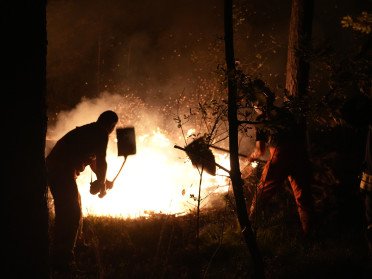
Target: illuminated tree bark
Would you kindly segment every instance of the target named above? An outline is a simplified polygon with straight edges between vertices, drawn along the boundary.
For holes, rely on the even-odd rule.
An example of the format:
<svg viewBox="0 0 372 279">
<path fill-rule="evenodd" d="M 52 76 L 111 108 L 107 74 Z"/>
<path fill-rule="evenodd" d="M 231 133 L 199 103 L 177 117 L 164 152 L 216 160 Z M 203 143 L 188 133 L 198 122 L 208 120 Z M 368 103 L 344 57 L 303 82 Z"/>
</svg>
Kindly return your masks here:
<svg viewBox="0 0 372 279">
<path fill-rule="evenodd" d="M 310 45 L 312 29 L 313 11 L 313 0 L 292 0 L 291 14 L 289 30 L 286 75 L 286 82 L 285 87 L 289 95 L 302 98 L 307 94 L 309 82 L 309 63 L 306 56 L 310 49 Z M 302 131 L 300 141 L 302 141 L 306 148 L 308 148 L 307 128 L 305 115 L 301 115 L 299 120 L 303 128 Z M 303 111 L 304 113 L 307 107 L 304 107 Z M 308 104 L 304 103 L 305 106 Z"/>
<path fill-rule="evenodd" d="M 291 16 L 290 21 L 287 58 L 286 75 L 286 82 L 285 87 L 289 94 L 295 96 L 303 96 L 307 91 L 309 79 L 309 64 L 306 58 L 306 54 L 309 50 L 312 29 L 313 11 L 313 0 L 292 0 Z"/>
<path fill-rule="evenodd" d="M 227 68 L 228 90 L 228 111 L 229 133 L 230 166 L 230 176 L 233 188 L 236 206 L 237 215 L 244 240 L 252 256 L 255 270 L 255 278 L 264 278 L 264 270 L 262 257 L 258 248 L 256 238 L 251 226 L 246 207 L 243 191 L 243 183 L 240 172 L 238 153 L 238 125 L 236 99 L 237 93 L 237 88 L 234 74 L 235 72 L 235 64 L 233 38 L 232 0 L 225 0 L 225 6 L 224 10 L 225 14 L 225 51 Z"/>
<path fill-rule="evenodd" d="M 20 1 L 2 1 L 2 64 L 3 70 L 1 88 L 3 99 L 5 95 L 7 102 L 2 102 L 2 113 L 3 145 L 2 149 L 3 167 L 2 174 L 2 212 L 5 216 L 2 220 L 3 235 L 2 248 L 2 274 L 9 278 L 49 278 L 48 265 L 48 211 L 46 195 L 47 186 L 45 171 L 45 142 L 47 122 L 46 113 L 46 9 L 46 0 L 40 0 L 30 1 L 22 0 Z"/>
</svg>

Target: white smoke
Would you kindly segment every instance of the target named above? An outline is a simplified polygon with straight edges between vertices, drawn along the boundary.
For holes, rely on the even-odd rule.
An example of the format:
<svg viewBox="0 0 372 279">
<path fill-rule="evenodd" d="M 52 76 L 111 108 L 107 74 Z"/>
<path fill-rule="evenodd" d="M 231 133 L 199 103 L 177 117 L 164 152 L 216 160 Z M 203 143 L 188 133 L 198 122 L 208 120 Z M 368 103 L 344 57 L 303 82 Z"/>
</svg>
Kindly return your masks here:
<svg viewBox="0 0 372 279">
<path fill-rule="evenodd" d="M 134 96 L 113 94 L 104 91 L 99 98 L 91 99 L 83 99 L 74 109 L 58 113 L 55 123 L 51 123 L 47 135 L 50 149 L 57 140 L 70 130 L 77 126 L 96 121 L 101 112 L 109 109 L 117 112 L 119 116 L 119 122 L 117 127 L 131 126 L 135 127 L 137 151 L 135 155 L 128 156 L 127 160 L 115 183 L 114 188 L 102 199 L 89 193 L 90 182 L 96 178 L 88 166 L 77 180 L 82 198 L 84 214 L 130 217 L 146 216 L 150 213 L 183 214 L 195 210 L 196 201 L 194 197 L 198 197 L 199 173 L 188 160 L 186 154 L 181 150 L 175 149 L 174 145 L 184 145 L 184 140 L 176 124 L 172 125 L 172 117 L 165 115 L 163 109 L 150 107 Z M 228 191 L 228 184 L 225 173 L 221 170 L 222 176 L 218 175 L 214 176 L 204 173 L 201 193 L 202 207 L 210 207 L 216 204 L 215 198 L 219 193 Z M 111 133 L 107 155 L 108 166 L 107 179 L 111 180 L 117 175 L 124 158 L 117 155 L 116 134 Z M 228 168 L 228 157 L 221 156 L 215 161 L 222 160 L 219 164 L 224 164 Z"/>
</svg>

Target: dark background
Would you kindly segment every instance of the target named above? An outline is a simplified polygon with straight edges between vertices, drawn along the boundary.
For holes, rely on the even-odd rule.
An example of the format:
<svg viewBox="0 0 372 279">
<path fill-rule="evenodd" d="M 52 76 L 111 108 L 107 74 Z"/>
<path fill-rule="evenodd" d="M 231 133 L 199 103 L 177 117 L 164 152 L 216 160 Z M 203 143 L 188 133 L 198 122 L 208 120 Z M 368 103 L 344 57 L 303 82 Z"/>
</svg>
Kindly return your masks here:
<svg viewBox="0 0 372 279">
<path fill-rule="evenodd" d="M 223 1 L 209 0 L 198 1 L 194 0 L 124 1 L 115 0 L 73 1 L 49 0 L 47 7 L 48 52 L 47 61 L 47 69 L 48 109 L 49 113 L 72 109 L 84 97 L 96 97 L 103 91 L 121 94 L 131 93 L 154 105 L 162 105 L 167 98 L 181 93 L 192 94 L 204 82 L 212 82 L 217 66 L 224 64 L 223 25 Z M 235 1 L 235 55 L 248 74 L 261 77 L 275 90 L 281 90 L 284 85 L 284 79 L 290 11 L 290 0 L 256 1 Z M 351 51 L 354 46 L 353 41 L 359 35 L 340 26 L 341 18 L 346 15 L 357 15 L 371 3 L 366 0 L 315 1 L 314 14 L 313 42 L 316 47 L 331 46 L 336 54 L 341 57 Z M 323 73 L 317 69 L 311 68 L 312 76 L 317 78 L 315 89 L 328 90 L 320 83 Z"/>
<path fill-rule="evenodd" d="M 49 114 L 74 107 L 84 97 L 94 97 L 105 88 L 111 92 L 126 93 L 128 89 L 147 101 L 160 102 L 167 96 L 185 88 L 191 93 L 198 81 L 213 74 L 217 64 L 223 62 L 221 37 L 222 31 L 222 2 L 196 1 L 80 1 L 61 1 L 48 1 L 47 14 L 47 25 L 48 37 L 44 32 L 44 1 L 35 1 L 35 5 L 28 1 L 2 1 L 3 59 L 5 72 L 2 76 L 3 95 L 10 98 L 3 103 L 2 118 L 3 129 L 9 137 L 4 145 L 6 162 L 2 208 L 5 216 L 5 244 L 2 250 L 5 267 L 4 274 L 23 275 L 17 278 L 27 278 L 36 274 L 36 278 L 47 278 L 46 274 L 48 246 L 48 215 L 45 199 L 46 183 L 44 157 L 46 126 L 46 113 L 44 102 L 46 96 Z M 261 75 L 275 88 L 282 86 L 283 82 L 289 13 L 289 1 L 274 1 L 244 1 L 247 8 L 240 8 L 236 16 L 242 20 L 236 31 L 236 57 L 241 61 L 244 68 Z M 371 1 L 316 1 L 314 24 L 314 40 L 332 45 L 339 57 L 358 46 L 353 39 L 360 37 L 354 31 L 341 29 L 339 22 L 342 16 L 359 14 Z M 328 145 L 323 145 L 329 160 L 350 167 L 347 155 L 352 155 L 354 148 L 345 140 L 337 147 L 325 137 Z M 44 46 L 46 37 L 48 42 L 47 92 L 45 88 Z M 339 195 L 346 199 L 339 207 L 347 213 L 351 207 L 346 195 Z M 353 215 L 349 214 L 346 219 L 341 213 L 338 220 L 346 226 Z M 345 138 L 353 142 L 354 134 L 342 131 Z M 321 77 L 324 72 L 312 68 L 313 78 L 317 72 Z M 324 161 L 322 171 L 327 170 Z M 349 173 L 339 170 L 345 176 Z M 349 265 L 346 259 L 343 266 Z M 328 148 L 336 150 L 330 153 Z"/>
</svg>

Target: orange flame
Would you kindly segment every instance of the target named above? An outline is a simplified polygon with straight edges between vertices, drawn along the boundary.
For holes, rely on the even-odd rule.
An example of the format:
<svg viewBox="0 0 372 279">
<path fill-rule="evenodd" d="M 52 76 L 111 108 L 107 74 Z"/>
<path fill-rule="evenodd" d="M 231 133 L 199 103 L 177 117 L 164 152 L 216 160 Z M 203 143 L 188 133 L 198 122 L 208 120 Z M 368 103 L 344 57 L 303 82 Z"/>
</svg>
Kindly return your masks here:
<svg viewBox="0 0 372 279">
<path fill-rule="evenodd" d="M 155 131 L 148 134 L 139 135 L 136 139 L 137 147 L 137 154 L 128 156 L 126 163 L 116 180 L 113 189 L 109 190 L 106 196 L 101 199 L 88 193 L 90 182 L 95 180 L 95 175 L 88 167 L 78 178 L 78 183 L 81 196 L 84 216 L 91 215 L 101 216 L 99 215 L 128 218 L 134 218 L 159 213 L 180 215 L 188 213 L 196 208 L 197 201 L 191 197 L 198 197 L 199 173 L 187 159 L 185 153 L 174 148 L 174 145 L 165 134 L 159 131 Z M 203 201 L 202 207 L 209 207 L 208 197 L 214 194 L 227 192 L 228 188 L 228 179 L 224 170 L 218 170 L 216 176 L 212 176 L 206 173 L 203 174 L 201 197 Z M 117 149 L 115 140 L 111 135 L 107 155 L 108 166 L 107 179 L 112 180 L 116 175 L 125 158 L 117 156 Z M 222 155 L 216 154 L 216 162 L 229 169 L 229 159 L 226 154 Z"/>
</svg>

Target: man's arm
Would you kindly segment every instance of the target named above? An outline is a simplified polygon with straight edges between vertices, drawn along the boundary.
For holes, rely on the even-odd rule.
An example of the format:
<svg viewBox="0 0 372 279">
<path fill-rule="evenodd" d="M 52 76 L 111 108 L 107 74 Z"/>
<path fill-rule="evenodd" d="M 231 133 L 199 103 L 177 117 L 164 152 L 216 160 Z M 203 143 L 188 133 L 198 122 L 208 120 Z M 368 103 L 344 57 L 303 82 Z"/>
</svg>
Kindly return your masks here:
<svg viewBox="0 0 372 279">
<path fill-rule="evenodd" d="M 99 197 L 101 198 L 105 196 L 106 194 L 106 180 L 107 164 L 105 156 L 102 155 L 104 154 L 101 154 L 97 156 L 96 165 L 96 171 L 95 171 L 97 178 L 97 182 L 100 187 L 100 192 Z"/>
<path fill-rule="evenodd" d="M 263 129 L 259 127 L 256 126 L 255 129 L 256 134 L 255 139 L 255 147 L 253 151 L 250 155 L 248 159 L 249 162 L 251 162 L 255 161 L 261 157 L 265 155 L 266 149 L 266 143 L 268 139 L 268 137 L 267 132 Z"/>
<path fill-rule="evenodd" d="M 249 162 L 251 162 L 255 161 L 264 155 L 265 155 L 266 147 L 266 143 L 263 141 L 256 141 L 254 150 L 251 154 L 248 159 Z"/>
<path fill-rule="evenodd" d="M 251 163 L 258 160 L 259 158 L 265 154 L 266 146 L 265 142 L 263 141 L 256 141 L 254 151 L 249 155 L 247 160 L 248 162 L 246 166 L 243 169 L 241 173 L 242 180 L 243 179 L 245 179 L 249 177 L 252 171 L 252 165 Z"/>
<path fill-rule="evenodd" d="M 96 159 L 92 169 L 95 173 L 97 177 L 97 182 L 96 182 L 99 187 L 100 192 L 99 197 L 101 198 L 105 196 L 106 194 L 106 176 L 107 168 L 106 155 L 106 151 L 108 143 L 108 138 L 107 136 L 104 140 L 103 137 L 100 142 L 99 147 L 96 154 Z"/>
<path fill-rule="evenodd" d="M 266 149 L 266 143 L 263 141 L 256 141 L 256 143 L 255 147 L 253 151 L 249 156 L 248 161 L 251 162 L 255 161 L 264 155 L 265 155 Z"/>
</svg>

